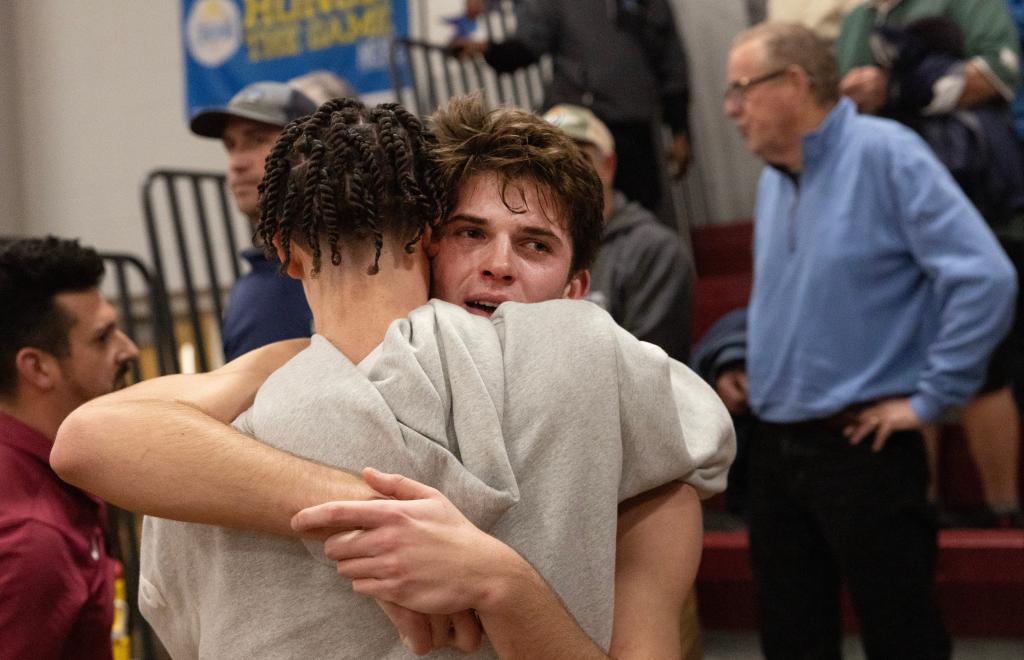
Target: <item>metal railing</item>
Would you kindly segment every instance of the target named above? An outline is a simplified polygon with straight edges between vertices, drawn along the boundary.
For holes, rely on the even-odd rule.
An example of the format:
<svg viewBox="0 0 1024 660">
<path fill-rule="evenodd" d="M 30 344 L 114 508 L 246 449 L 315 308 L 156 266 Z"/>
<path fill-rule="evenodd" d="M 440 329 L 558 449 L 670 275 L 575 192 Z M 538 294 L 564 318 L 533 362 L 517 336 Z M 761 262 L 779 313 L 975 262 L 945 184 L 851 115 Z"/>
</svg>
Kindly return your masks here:
<svg viewBox="0 0 1024 660">
<path fill-rule="evenodd" d="M 142 186 L 142 203 L 155 280 L 160 291 L 181 290 L 184 295 L 186 314 L 194 342 L 197 366 L 200 371 L 206 371 L 217 365 L 209 352 L 211 343 L 202 318 L 208 307 L 218 321 L 223 318 L 224 297 L 233 283 L 241 276 L 242 268 L 239 247 L 244 244 L 240 238 L 248 231 L 245 221 L 232 212 L 225 177 L 223 173 L 167 169 L 160 169 L 148 174 Z M 180 345 L 173 322 L 167 326 L 174 351 L 168 356 L 170 371 L 177 372 L 181 367 L 176 349 Z M 168 296 L 164 294 L 169 320 L 174 314 Z M 200 299 L 209 301 L 205 306 Z"/>
<path fill-rule="evenodd" d="M 170 373 L 170 358 L 176 352 L 170 332 L 171 324 L 165 293 L 144 263 L 134 255 L 121 253 L 100 253 L 107 267 L 106 284 L 112 285 L 114 290 L 114 304 L 118 308 L 122 329 L 138 346 L 151 345 L 156 355 L 158 371 L 162 374 Z M 142 652 L 135 657 L 154 658 L 154 633 L 139 611 L 138 598 L 140 567 L 139 542 L 137 532 L 138 517 L 130 511 L 108 504 L 108 517 L 114 554 L 123 564 L 127 606 L 129 610 L 128 623 L 129 633 L 136 632 Z M 138 360 L 130 366 L 133 382 L 140 382 L 143 378 Z M 145 332 L 148 325 L 149 335 Z"/>
<path fill-rule="evenodd" d="M 394 91 L 398 100 L 421 116 L 427 116 L 453 96 L 480 91 L 488 105 L 505 104 L 535 111 L 540 109 L 543 102 L 545 85 L 550 77 L 550 65 L 546 57 L 539 62 L 511 73 L 497 73 L 480 57 L 461 57 L 452 52 L 446 44 L 431 43 L 418 37 L 397 38 L 392 41 L 389 64 Z M 500 41 L 512 33 L 515 26 L 515 0 L 488 3 L 489 7 L 478 20 L 483 39 Z"/>
<path fill-rule="evenodd" d="M 498 73 L 479 57 L 459 57 L 446 46 L 408 38 L 397 38 L 392 41 L 389 61 L 395 96 L 406 106 L 421 116 L 429 115 L 453 96 L 480 91 L 488 105 L 507 104 L 530 110 L 538 110 L 543 102 L 542 69 L 540 65 L 533 65 L 512 73 Z"/>
<path fill-rule="evenodd" d="M 171 373 L 176 347 L 173 341 L 172 323 L 165 291 L 160 287 L 147 266 L 137 256 L 120 253 L 100 253 L 108 268 L 106 273 L 111 276 L 115 291 L 115 301 L 120 315 L 121 325 L 127 335 L 138 345 L 151 344 L 155 352 L 159 374 Z M 142 380 L 139 363 L 135 362 L 130 366 L 134 382 Z M 149 342 L 144 339 L 140 326 L 142 320 L 148 321 L 150 331 Z M 140 319 L 135 302 L 141 298 L 145 303 L 144 319 Z M 132 285 L 135 281 L 142 287 L 136 286 Z"/>
</svg>

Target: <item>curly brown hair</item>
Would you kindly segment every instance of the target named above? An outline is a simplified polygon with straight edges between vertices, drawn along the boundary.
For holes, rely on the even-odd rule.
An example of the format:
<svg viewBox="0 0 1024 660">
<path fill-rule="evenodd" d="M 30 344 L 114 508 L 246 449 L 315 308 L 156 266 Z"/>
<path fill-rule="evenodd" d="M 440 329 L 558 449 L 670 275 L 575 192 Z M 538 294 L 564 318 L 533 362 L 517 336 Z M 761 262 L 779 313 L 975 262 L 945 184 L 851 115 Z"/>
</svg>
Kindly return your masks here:
<svg viewBox="0 0 1024 660">
<path fill-rule="evenodd" d="M 315 113 L 287 124 L 268 156 L 264 178 L 260 186 L 261 217 L 256 231 L 271 254 L 274 240 L 278 236 L 284 257 L 282 268 L 290 261 L 292 241 L 298 240 L 313 251 L 313 273 L 320 271 L 322 245 L 329 247 L 331 264 L 341 264 L 341 241 L 352 247 L 367 241 L 374 247 L 374 259 L 367 272 L 376 274 L 385 238 L 399 240 L 409 253 L 428 227 L 435 227 L 445 215 L 445 199 L 433 153 L 435 139 L 416 117 L 395 103 L 382 104 L 370 109 L 355 99 L 335 99 L 322 104 Z"/>
<path fill-rule="evenodd" d="M 601 183 L 589 159 L 567 135 L 538 116 L 521 110 L 505 107 L 487 110 L 479 93 L 455 98 L 431 117 L 431 124 L 437 140 L 437 154 L 444 188 L 447 192 L 446 208 L 455 208 L 462 184 L 471 177 L 482 174 L 497 175 L 504 205 L 513 213 L 525 212 L 521 205 L 511 206 L 505 196 L 507 186 L 528 183 L 535 185 L 540 196 L 552 202 L 558 213 L 558 220 L 569 232 L 572 242 L 571 275 L 592 265 L 600 245 L 603 228 L 603 193 Z"/>
</svg>

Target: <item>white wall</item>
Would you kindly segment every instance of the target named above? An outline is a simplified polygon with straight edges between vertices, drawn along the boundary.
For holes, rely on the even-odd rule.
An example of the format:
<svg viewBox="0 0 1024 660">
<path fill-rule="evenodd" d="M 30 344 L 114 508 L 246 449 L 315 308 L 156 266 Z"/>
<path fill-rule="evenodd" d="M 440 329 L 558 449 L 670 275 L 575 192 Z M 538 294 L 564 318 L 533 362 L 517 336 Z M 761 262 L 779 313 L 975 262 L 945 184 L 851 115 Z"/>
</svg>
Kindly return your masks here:
<svg viewBox="0 0 1024 660">
<path fill-rule="evenodd" d="M 17 172 L 22 220 L 12 228 L 22 235 L 49 233 L 81 238 L 83 242 L 104 249 L 146 254 L 138 189 L 145 172 L 160 166 L 223 169 L 224 159 L 219 142 L 194 137 L 185 126 L 182 53 L 179 44 L 179 1 L 93 0 L 86 2 L 59 0 L 17 0 L 3 5 L 0 22 L 8 81 L 0 78 L 1 103 L 14 105 L 16 139 L 5 139 L 4 171 Z M 6 66 L 13 54 L 13 67 Z"/>
<path fill-rule="evenodd" d="M 15 75 L 17 65 L 13 41 L 15 32 L 13 25 L 13 5 L 8 3 L 0 3 L 0 235 L 17 233 L 22 214 L 21 191 L 20 181 L 21 175 L 17 157 L 21 126 L 17 114 Z"/>
<path fill-rule="evenodd" d="M 75 238 L 104 250 L 134 252 L 149 260 L 141 217 L 140 186 L 145 173 L 160 166 L 223 170 L 225 161 L 219 142 L 192 136 L 185 121 L 183 57 L 180 42 L 180 0 L 0 0 L 0 197 L 0 233 L 36 235 L 48 232 Z M 409 0 L 415 7 L 412 29 L 427 27 L 438 40 L 447 32 L 439 17 L 459 13 L 462 0 Z"/>
<path fill-rule="evenodd" d="M 691 97 L 690 116 L 695 152 L 696 184 L 702 188 L 708 217 L 694 219 L 697 224 L 711 224 L 746 218 L 752 215 L 757 182 L 762 166 L 749 152 L 731 121 L 724 116 L 722 94 L 726 84 L 726 65 L 733 38 L 748 25 L 746 2 L 709 2 L 705 0 L 672 0 L 672 6 L 679 30 L 684 39 L 690 70 Z"/>
</svg>

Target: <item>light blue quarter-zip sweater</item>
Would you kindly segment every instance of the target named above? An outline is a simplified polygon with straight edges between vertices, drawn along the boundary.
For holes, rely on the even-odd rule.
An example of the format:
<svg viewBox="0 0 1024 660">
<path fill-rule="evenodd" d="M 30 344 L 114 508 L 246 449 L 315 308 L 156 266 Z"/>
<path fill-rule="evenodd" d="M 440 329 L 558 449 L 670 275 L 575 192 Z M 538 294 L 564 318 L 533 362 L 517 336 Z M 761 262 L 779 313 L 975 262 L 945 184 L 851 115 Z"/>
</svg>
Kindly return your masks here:
<svg viewBox="0 0 1024 660">
<path fill-rule="evenodd" d="M 981 385 L 988 356 L 1010 327 L 1017 284 L 1016 273 L 996 239 L 950 175 L 916 134 L 896 122 L 857 114 L 853 103 L 843 98 L 816 131 L 803 137 L 803 171 L 796 177 L 769 166 L 760 180 L 755 216 L 755 278 L 750 309 L 748 370 L 751 408 L 761 418 L 775 422 L 797 422 L 828 416 L 850 405 L 890 396 L 910 396 L 913 409 L 923 421 L 936 420 L 946 408 L 965 402 Z"/>
</svg>

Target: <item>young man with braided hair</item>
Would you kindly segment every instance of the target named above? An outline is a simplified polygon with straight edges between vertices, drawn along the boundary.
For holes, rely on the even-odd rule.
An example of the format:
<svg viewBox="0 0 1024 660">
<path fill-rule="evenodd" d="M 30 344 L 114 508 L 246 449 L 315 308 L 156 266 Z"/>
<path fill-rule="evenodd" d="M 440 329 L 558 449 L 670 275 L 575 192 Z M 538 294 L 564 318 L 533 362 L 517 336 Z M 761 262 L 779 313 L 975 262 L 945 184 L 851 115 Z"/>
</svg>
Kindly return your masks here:
<svg viewBox="0 0 1024 660">
<path fill-rule="evenodd" d="M 584 294 L 588 256 L 575 250 L 573 208 L 545 176 L 572 174 L 582 182 L 581 212 L 600 222 L 597 176 L 567 138 L 539 119 L 512 112 L 519 135 L 504 144 L 552 167 L 477 171 L 472 159 L 436 178 L 432 157 L 416 145 L 432 139 L 413 118 L 394 106 L 371 111 L 328 105 L 306 122 L 289 127 L 268 163 L 262 232 L 278 244 L 289 273 L 301 278 L 318 323 L 312 345 L 269 379 L 237 426 L 280 448 L 351 470 L 373 464 L 439 486 L 463 513 L 520 552 L 473 528 L 442 495 L 410 481 L 369 472 L 370 484 L 396 496 L 418 498 L 368 515 L 422 519 L 421 530 L 441 532 L 409 547 L 423 556 L 421 583 L 401 586 L 390 596 L 424 611 L 447 612 L 476 608 L 498 655 L 556 656 L 640 652 L 647 636 L 662 644 L 677 630 L 674 618 L 650 636 L 642 607 L 625 607 L 623 599 L 665 601 L 664 593 L 639 594 L 616 582 L 614 639 L 611 631 L 616 532 L 637 539 L 662 522 L 652 502 L 680 503 L 698 531 L 674 542 L 700 546 L 694 487 L 671 482 L 682 477 L 704 492 L 719 490 L 732 452 L 731 428 L 718 400 L 684 368 L 630 337 L 591 304 L 562 302 L 522 306 L 501 301 Z M 83 411 L 64 427 L 62 450 L 53 462 L 66 477 L 104 489 L 121 502 L 158 515 L 288 534 L 290 516 L 303 506 L 331 500 L 364 499 L 373 493 L 343 473 L 260 445 L 167 398 L 198 405 L 215 417 L 228 420 L 247 405 L 264 369 L 295 349 L 278 346 L 279 354 L 255 366 L 236 364 L 206 376 L 162 379 Z M 280 567 L 271 553 L 235 552 L 218 576 L 245 591 L 247 581 L 287 581 L 287 592 L 247 600 L 252 609 L 202 617 L 204 653 L 216 654 L 217 642 L 288 645 L 301 635 L 306 652 L 321 643 L 334 655 L 358 642 L 360 657 L 403 655 L 379 624 L 358 627 L 358 617 L 382 619 L 374 607 L 333 586 L 333 566 L 313 565 L 321 579 L 310 585 L 310 559 L 294 541 L 190 525 L 186 533 L 218 535 L 226 544 L 280 547 Z M 435 300 L 425 307 L 428 275 L 424 244 L 435 254 L 434 265 L 452 299 L 484 319 Z M 171 441 L 137 442 L 145 413 L 178 419 Z M 441 186 L 461 188 L 444 230 L 427 244 L 415 239 L 442 215 Z M 80 448 L 93 441 L 137 478 L 128 484 L 100 460 L 91 462 Z M 672 561 L 660 586 L 690 586 L 696 563 Z M 217 603 L 224 586 L 192 574 L 195 603 Z M 461 134 L 469 149 L 501 146 L 486 138 L 488 129 Z M 197 620 L 155 613 L 187 639 Z M 183 597 L 151 586 L 151 613 Z M 617 503 L 665 483 L 662 492 L 646 494 L 616 523 Z M 451 263 L 459 253 L 479 266 L 478 283 Z M 331 506 L 303 515 L 332 527 L 339 509 Z M 341 600 L 356 610 L 339 633 L 334 605 Z M 166 484 L 189 477 L 189 493 L 167 493 Z M 197 564 L 169 557 L 186 577 Z M 555 596 L 524 559 L 534 563 L 559 595 Z M 162 520 L 158 528 L 175 533 L 185 527 Z M 167 544 L 151 534 L 148 541 L 167 555 Z M 271 623 L 258 616 L 264 607 L 276 607 Z M 502 115 L 475 111 L 478 123 Z M 306 567 L 295 581 L 289 562 Z M 336 537 L 328 544 L 332 554 L 346 539 Z M 373 156 L 355 164 L 346 160 L 355 154 Z M 475 118 L 469 107 L 456 124 Z"/>
</svg>

